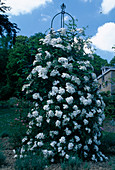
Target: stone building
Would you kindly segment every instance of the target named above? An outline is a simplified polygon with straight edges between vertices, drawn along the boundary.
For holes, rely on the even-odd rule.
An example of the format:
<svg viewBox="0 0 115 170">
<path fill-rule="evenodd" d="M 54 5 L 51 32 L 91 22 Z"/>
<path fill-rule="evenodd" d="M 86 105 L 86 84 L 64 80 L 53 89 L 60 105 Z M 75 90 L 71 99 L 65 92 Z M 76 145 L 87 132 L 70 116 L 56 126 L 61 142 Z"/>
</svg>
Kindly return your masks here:
<svg viewBox="0 0 115 170">
<path fill-rule="evenodd" d="M 102 74 L 101 75 L 97 77 L 97 79 L 99 83 L 99 89 L 100 91 L 104 91 L 105 92 L 110 91 L 110 94 L 113 95 L 114 94 L 115 96 L 115 67 L 113 67 L 105 66 L 101 68 L 102 72 Z"/>
</svg>

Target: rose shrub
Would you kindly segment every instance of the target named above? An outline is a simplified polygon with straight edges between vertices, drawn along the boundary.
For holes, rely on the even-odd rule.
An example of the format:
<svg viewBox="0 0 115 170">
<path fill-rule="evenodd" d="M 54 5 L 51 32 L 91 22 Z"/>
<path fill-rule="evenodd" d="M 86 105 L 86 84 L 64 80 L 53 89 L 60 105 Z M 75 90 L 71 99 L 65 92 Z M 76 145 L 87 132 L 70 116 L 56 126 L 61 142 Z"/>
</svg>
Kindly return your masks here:
<svg viewBox="0 0 115 170">
<path fill-rule="evenodd" d="M 93 68 L 88 59 L 92 56 L 91 53 L 87 54 L 85 49 L 90 49 L 90 44 L 88 40 L 83 37 L 84 33 L 84 30 L 75 28 L 68 31 L 62 28 L 56 32 L 52 30 L 45 38 L 40 40 L 43 47 L 38 49 L 38 53 L 35 57 L 33 64 L 33 68 L 31 72 L 27 78 L 27 84 L 24 84 L 22 90 L 25 91 L 27 96 L 33 101 L 34 105 L 33 109 L 28 114 L 29 126 L 25 136 L 22 140 L 22 147 L 17 149 L 15 152 L 15 157 L 19 157 L 21 158 L 26 157 L 29 152 L 36 154 L 43 153 L 44 157 L 48 159 L 52 162 L 56 162 L 67 159 L 77 153 L 79 157 L 85 160 L 102 161 L 107 159 L 100 150 L 100 145 L 101 131 L 100 127 L 105 117 L 103 113 L 104 109 L 104 103 L 100 94 L 99 95 L 98 86 L 95 73 L 93 73 Z"/>
</svg>

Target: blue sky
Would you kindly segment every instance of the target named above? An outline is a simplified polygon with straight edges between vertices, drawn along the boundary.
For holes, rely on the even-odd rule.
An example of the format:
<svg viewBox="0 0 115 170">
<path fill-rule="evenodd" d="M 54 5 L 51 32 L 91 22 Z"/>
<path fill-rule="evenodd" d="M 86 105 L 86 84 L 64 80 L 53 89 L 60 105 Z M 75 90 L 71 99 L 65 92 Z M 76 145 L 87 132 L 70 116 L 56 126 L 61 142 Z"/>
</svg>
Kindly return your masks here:
<svg viewBox="0 0 115 170">
<path fill-rule="evenodd" d="M 57 13 L 61 11 L 60 7 L 62 3 L 65 3 L 66 7 L 66 12 L 70 13 L 75 19 L 78 19 L 77 25 L 79 29 L 80 28 L 88 26 L 87 30 L 86 31 L 86 35 L 91 37 L 92 42 L 96 49 L 96 53 L 101 56 L 101 57 L 109 61 L 114 57 L 115 53 L 112 48 L 115 44 L 115 0 L 62 0 L 29 0 L 2 0 L 3 2 L 5 1 L 7 5 L 11 6 L 11 10 L 9 14 L 10 16 L 10 20 L 13 22 L 17 23 L 18 26 L 21 30 L 18 35 L 24 35 L 29 37 L 30 36 L 35 34 L 36 33 L 40 32 L 44 33 L 46 30 L 50 28 L 51 22 L 52 17 Z M 54 28 L 56 29 L 60 28 L 60 17 L 57 17 L 57 18 L 54 23 Z M 66 21 L 71 18 L 65 16 L 65 19 Z"/>
</svg>

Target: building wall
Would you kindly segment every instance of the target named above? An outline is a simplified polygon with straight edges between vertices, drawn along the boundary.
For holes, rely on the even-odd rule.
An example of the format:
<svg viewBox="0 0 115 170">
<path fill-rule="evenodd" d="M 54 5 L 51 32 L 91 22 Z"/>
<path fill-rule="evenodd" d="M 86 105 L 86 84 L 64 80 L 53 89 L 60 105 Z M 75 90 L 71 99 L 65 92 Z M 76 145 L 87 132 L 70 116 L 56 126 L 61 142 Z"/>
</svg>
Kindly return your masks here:
<svg viewBox="0 0 115 170">
<path fill-rule="evenodd" d="M 115 94 L 115 71 L 114 69 L 111 73 L 112 80 L 111 81 L 111 93 L 114 94 Z"/>
<path fill-rule="evenodd" d="M 111 71 L 108 72 L 100 77 L 98 80 L 99 84 L 99 90 L 102 91 L 106 91 L 104 92 L 111 91 Z"/>
</svg>

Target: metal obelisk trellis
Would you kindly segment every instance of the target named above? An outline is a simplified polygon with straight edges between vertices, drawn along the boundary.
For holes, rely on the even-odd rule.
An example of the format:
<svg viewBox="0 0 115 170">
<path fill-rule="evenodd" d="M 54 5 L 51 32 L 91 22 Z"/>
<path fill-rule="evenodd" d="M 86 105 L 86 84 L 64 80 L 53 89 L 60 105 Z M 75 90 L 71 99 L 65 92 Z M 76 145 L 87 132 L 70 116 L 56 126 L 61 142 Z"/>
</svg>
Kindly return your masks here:
<svg viewBox="0 0 115 170">
<path fill-rule="evenodd" d="M 66 5 L 65 7 L 65 5 L 64 2 L 61 6 L 62 11 L 58 13 L 52 18 L 51 25 L 51 30 L 53 27 L 53 22 L 55 18 L 56 17 L 61 14 L 61 28 L 64 28 L 65 23 L 64 20 L 64 14 L 66 14 L 70 16 L 72 20 L 73 24 L 73 29 L 74 27 L 74 19 L 69 13 L 65 12 Z"/>
</svg>

